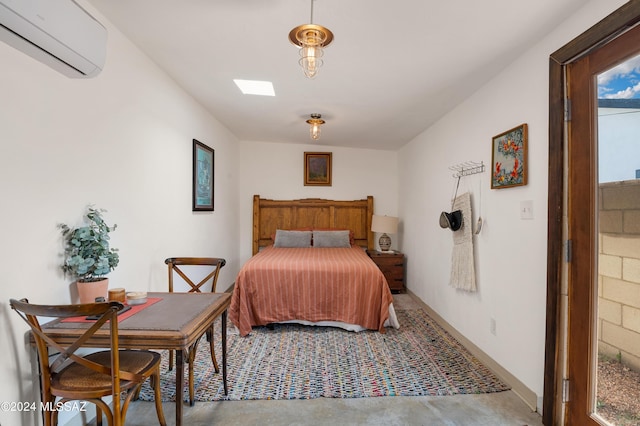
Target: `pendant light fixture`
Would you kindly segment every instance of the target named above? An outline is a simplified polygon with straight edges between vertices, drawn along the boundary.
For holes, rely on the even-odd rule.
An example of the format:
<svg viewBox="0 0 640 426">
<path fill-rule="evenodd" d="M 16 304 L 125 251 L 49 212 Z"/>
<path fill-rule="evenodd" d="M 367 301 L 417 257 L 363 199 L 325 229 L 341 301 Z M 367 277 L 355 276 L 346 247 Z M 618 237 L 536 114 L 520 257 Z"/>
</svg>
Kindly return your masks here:
<svg viewBox="0 0 640 426">
<path fill-rule="evenodd" d="M 322 58 L 323 54 L 323 48 L 330 44 L 333 39 L 333 33 L 328 29 L 320 25 L 313 24 L 313 8 L 314 0 L 311 0 L 311 14 L 310 23 L 298 26 L 290 31 L 289 36 L 291 43 L 300 47 L 300 54 L 301 58 L 299 62 L 302 67 L 305 74 L 308 78 L 314 78 L 323 62 Z"/>
<path fill-rule="evenodd" d="M 321 114 L 315 113 L 310 115 L 311 118 L 305 121 L 310 125 L 310 135 L 312 140 L 319 140 L 321 131 L 320 126 L 326 122 L 321 118 Z"/>
</svg>

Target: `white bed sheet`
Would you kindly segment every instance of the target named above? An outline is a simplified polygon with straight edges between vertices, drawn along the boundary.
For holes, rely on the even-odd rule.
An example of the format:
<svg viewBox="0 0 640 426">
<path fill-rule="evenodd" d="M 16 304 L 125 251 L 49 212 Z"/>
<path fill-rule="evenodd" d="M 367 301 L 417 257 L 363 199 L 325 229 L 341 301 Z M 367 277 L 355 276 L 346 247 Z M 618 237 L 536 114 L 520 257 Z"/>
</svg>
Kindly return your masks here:
<svg viewBox="0 0 640 426">
<path fill-rule="evenodd" d="M 302 320 L 290 320 L 288 321 L 279 322 L 282 324 L 291 323 L 295 323 L 304 325 L 315 326 L 327 326 L 341 328 L 348 331 L 359 332 L 363 331 L 367 329 L 357 324 L 352 324 L 336 321 L 325 321 L 313 322 Z M 389 318 L 385 321 L 384 326 L 387 327 L 392 327 L 398 330 L 400 327 L 394 307 L 392 302 L 389 306 Z"/>
</svg>

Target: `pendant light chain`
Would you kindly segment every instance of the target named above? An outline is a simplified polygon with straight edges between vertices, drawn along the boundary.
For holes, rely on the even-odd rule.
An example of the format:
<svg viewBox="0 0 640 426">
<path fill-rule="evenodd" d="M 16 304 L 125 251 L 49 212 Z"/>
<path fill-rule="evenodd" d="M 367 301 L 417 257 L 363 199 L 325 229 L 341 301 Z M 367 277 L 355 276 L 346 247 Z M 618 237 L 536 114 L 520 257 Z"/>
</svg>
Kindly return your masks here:
<svg viewBox="0 0 640 426">
<path fill-rule="evenodd" d="M 310 20 L 310 24 L 313 24 L 313 15 L 314 9 L 313 11 L 314 4 L 314 0 L 311 0 L 311 5 Z"/>
</svg>

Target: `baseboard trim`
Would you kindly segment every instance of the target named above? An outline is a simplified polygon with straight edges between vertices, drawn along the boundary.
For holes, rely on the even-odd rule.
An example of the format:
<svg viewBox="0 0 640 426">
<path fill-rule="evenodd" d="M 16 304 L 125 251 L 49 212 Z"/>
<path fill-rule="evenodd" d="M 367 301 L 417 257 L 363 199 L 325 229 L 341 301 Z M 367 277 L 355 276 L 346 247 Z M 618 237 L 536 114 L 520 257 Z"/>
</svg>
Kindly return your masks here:
<svg viewBox="0 0 640 426">
<path fill-rule="evenodd" d="M 407 289 L 407 293 L 442 327 L 456 339 L 487 367 L 503 381 L 511 387 L 513 392 L 519 396 L 533 411 L 537 411 L 537 395 L 512 374 L 505 369 L 482 350 L 459 332 L 416 295 L 411 290 Z"/>
</svg>

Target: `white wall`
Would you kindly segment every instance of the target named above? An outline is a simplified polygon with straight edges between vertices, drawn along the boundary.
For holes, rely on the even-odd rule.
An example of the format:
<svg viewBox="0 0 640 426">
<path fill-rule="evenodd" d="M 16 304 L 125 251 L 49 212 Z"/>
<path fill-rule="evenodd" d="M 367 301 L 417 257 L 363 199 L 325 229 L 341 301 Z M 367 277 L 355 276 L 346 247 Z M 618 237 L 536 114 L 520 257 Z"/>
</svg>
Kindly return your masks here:
<svg viewBox="0 0 640 426">
<path fill-rule="evenodd" d="M 624 108 L 598 108 L 598 178 L 600 183 L 630 180 L 636 179 L 636 171 L 640 169 L 640 152 L 637 136 L 640 132 L 640 122 L 637 117 L 640 110 Z"/>
<path fill-rule="evenodd" d="M 621 0 L 608 2 L 594 0 L 529 50 L 486 85 L 406 146 L 399 153 L 399 215 L 405 221 L 401 247 L 407 257 L 407 286 L 454 327 L 520 380 L 541 399 L 543 390 L 544 347 L 545 343 L 548 143 L 548 56 L 625 2 Z M 485 221 L 482 231 L 474 240 L 478 292 L 466 293 L 449 287 L 452 241 L 451 231 L 439 228 L 438 217 L 442 210 L 449 211 L 455 183 L 447 166 L 469 160 L 482 161 L 489 166 L 484 174 L 462 178 L 460 193 L 470 189 L 473 196 L 474 218 L 480 213 Z M 490 190 L 491 138 L 522 123 L 529 123 L 528 185 L 508 189 Z M 534 218 L 530 220 L 520 220 L 519 208 L 522 201 L 532 201 Z M 492 318 L 496 324 L 495 336 L 489 331 Z"/>
<path fill-rule="evenodd" d="M 108 210 L 107 221 L 119 227 L 112 235 L 113 246 L 120 249 L 121 263 L 109 276 L 112 287 L 124 287 L 128 290 L 166 290 L 166 256 L 224 256 L 229 262 L 221 272 L 219 287 L 223 290 L 232 283 L 238 270 L 238 150 L 236 138 L 142 54 L 101 16 L 96 15 L 109 29 L 108 54 L 105 69 L 97 78 L 86 80 L 68 78 L 0 42 L 0 192 L 2 207 L 0 214 L 2 281 L 0 287 L 0 372 L 4 385 L 0 387 L 0 401 L 38 401 L 30 392 L 31 380 L 28 354 L 23 343 L 23 335 L 27 327 L 9 307 L 8 299 L 27 297 L 34 303 L 70 303 L 72 278 L 64 278 L 59 268 L 63 248 L 57 223 L 79 224 L 86 205 L 90 202 Z M 192 141 L 193 137 L 215 149 L 215 212 L 191 212 Z M 0 411 L 0 425 L 30 425 L 35 415 Z"/>
<path fill-rule="evenodd" d="M 396 216 L 398 199 L 397 194 L 398 183 L 397 176 L 397 153 L 389 151 L 358 149 L 322 146 L 321 140 L 318 144 L 301 145 L 295 144 L 256 142 L 240 142 L 240 187 L 239 194 L 240 216 L 240 243 L 242 260 L 249 259 L 252 251 L 252 205 L 253 195 L 259 195 L 264 198 L 277 199 L 322 198 L 339 200 L 362 199 L 369 195 L 374 196 L 374 213 L 383 215 Z M 304 152 L 332 152 L 332 186 L 311 187 L 303 185 L 304 167 Z M 397 246 L 397 236 L 392 235 L 393 246 Z"/>
</svg>

